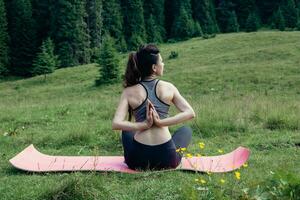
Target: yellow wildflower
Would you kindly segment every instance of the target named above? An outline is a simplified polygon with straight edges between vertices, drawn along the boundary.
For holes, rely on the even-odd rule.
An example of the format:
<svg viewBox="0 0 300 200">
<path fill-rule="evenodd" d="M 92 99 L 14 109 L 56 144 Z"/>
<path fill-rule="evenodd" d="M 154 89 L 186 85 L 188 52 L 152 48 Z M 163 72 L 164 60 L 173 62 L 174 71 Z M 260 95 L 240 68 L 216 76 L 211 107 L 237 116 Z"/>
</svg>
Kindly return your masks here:
<svg viewBox="0 0 300 200">
<path fill-rule="evenodd" d="M 201 142 L 199 142 L 199 145 L 200 149 L 204 149 L 205 145 L 205 143 Z"/>
<path fill-rule="evenodd" d="M 222 149 L 218 149 L 219 154 L 220 153 L 223 153 L 223 150 Z"/>
<path fill-rule="evenodd" d="M 237 180 L 238 179 L 239 181 L 240 177 L 240 172 L 235 172 L 235 176 Z"/>
<path fill-rule="evenodd" d="M 186 151 L 186 148 L 181 148 L 181 151 Z"/>
<path fill-rule="evenodd" d="M 185 155 L 187 156 L 185 157 L 192 158 L 192 154 L 189 153 Z"/>
<path fill-rule="evenodd" d="M 203 179 L 202 179 L 199 181 L 203 184 L 205 184 L 207 182 Z"/>
<path fill-rule="evenodd" d="M 224 184 L 225 182 L 225 180 L 224 179 L 220 179 L 221 184 Z"/>
<path fill-rule="evenodd" d="M 179 152 L 180 150 L 180 148 L 176 149 L 176 152 Z"/>
<path fill-rule="evenodd" d="M 243 167 L 246 167 L 244 168 L 248 167 L 248 165 L 246 162 L 244 165 L 243 163 Z"/>
<path fill-rule="evenodd" d="M 199 154 L 196 154 L 197 157 L 201 157 L 202 155 L 198 153 Z"/>
</svg>

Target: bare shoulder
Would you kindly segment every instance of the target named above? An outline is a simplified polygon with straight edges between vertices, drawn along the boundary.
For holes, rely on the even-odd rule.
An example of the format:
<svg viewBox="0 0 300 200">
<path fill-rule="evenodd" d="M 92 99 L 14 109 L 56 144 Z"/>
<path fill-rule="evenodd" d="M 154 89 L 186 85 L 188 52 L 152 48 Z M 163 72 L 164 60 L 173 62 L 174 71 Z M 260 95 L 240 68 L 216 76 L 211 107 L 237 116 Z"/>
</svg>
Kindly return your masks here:
<svg viewBox="0 0 300 200">
<path fill-rule="evenodd" d="M 125 98 L 126 99 L 128 103 L 131 108 L 137 108 L 145 99 L 147 95 L 147 94 L 144 88 L 139 84 L 137 84 L 132 86 L 125 88 L 124 87 L 123 94 L 122 93 L 124 99 Z"/>
<path fill-rule="evenodd" d="M 162 87 L 172 91 L 176 91 L 177 89 L 174 85 L 173 83 L 167 81 L 161 80 L 160 79 L 160 84 Z"/>
<path fill-rule="evenodd" d="M 130 86 L 123 89 L 123 95 L 125 95 L 127 97 L 131 96 L 135 94 L 140 91 L 140 89 L 143 87 L 138 84 L 135 85 L 131 86 Z"/>
<path fill-rule="evenodd" d="M 176 92 L 177 90 L 175 86 L 171 83 L 170 82 L 161 80 L 158 84 L 157 94 L 160 99 L 164 102 L 170 105 L 171 105 L 172 102 L 177 92 Z"/>
</svg>

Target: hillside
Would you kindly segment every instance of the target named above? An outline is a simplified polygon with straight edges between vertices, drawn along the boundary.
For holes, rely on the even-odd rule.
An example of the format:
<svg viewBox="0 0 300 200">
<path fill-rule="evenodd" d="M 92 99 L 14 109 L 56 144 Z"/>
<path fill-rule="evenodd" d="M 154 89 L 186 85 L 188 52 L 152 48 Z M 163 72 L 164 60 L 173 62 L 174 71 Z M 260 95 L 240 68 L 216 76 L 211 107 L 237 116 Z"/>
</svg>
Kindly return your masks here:
<svg viewBox="0 0 300 200">
<path fill-rule="evenodd" d="M 218 149 L 228 152 L 239 146 L 249 147 L 252 153 L 249 162 L 249 166 L 242 175 L 243 186 L 251 188 L 272 178 L 270 171 L 277 173 L 284 171 L 300 179 L 300 159 L 299 155 L 300 137 L 300 32 L 281 32 L 269 31 L 249 33 L 222 34 L 212 39 L 195 38 L 183 42 L 164 44 L 160 46 L 165 65 L 164 76 L 160 79 L 172 82 L 190 103 L 196 112 L 197 117 L 188 123 L 193 129 L 193 140 L 189 149 L 191 153 L 199 153 L 198 141 L 205 141 L 206 147 L 203 154 L 216 155 Z M 198 174 L 181 172 L 155 173 L 147 172 L 142 175 L 132 175 L 113 173 L 74 173 L 38 174 L 23 173 L 12 168 L 8 162 L 10 158 L 32 143 L 43 153 L 61 155 L 122 155 L 120 133 L 111 129 L 111 123 L 122 89 L 121 83 L 97 88 L 93 85 L 99 70 L 95 64 L 59 69 L 47 77 L 46 83 L 42 76 L 25 79 L 0 81 L 0 189 L 1 199 L 75 199 L 83 199 L 105 198 L 112 199 L 187 199 L 190 188 Z M 124 72 L 128 54 L 122 54 L 120 66 Z M 176 51 L 179 55 L 177 59 L 167 59 L 171 51 Z M 225 188 L 230 189 L 236 183 L 228 182 Z M 230 174 L 215 176 L 228 178 L 234 175 Z M 225 194 L 226 197 L 236 198 L 235 194 Z M 171 132 L 181 125 L 170 127 Z M 212 195 L 216 197 L 219 193 L 213 190 Z M 177 111 L 172 107 L 171 116 Z M 193 191 L 196 196 L 202 194 Z"/>
</svg>

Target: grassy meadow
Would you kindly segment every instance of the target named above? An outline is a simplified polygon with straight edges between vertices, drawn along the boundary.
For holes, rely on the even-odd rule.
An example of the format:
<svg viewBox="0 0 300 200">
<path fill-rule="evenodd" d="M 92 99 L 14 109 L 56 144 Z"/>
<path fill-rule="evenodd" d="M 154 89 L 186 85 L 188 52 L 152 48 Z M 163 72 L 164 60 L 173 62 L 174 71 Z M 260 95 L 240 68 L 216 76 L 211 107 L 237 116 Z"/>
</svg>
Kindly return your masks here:
<svg viewBox="0 0 300 200">
<path fill-rule="evenodd" d="M 98 75 L 98 67 L 94 64 L 61 69 L 48 76 L 44 83 L 42 76 L 25 79 L 12 78 L 0 81 L 0 199 L 137 199 L 292 199 L 300 199 L 300 32 L 286 32 L 266 31 L 251 33 L 221 34 L 211 39 L 194 38 L 183 42 L 163 44 L 159 47 L 165 64 L 164 76 L 159 79 L 172 82 L 193 107 L 197 116 L 193 121 L 186 122 L 193 128 L 193 140 L 187 151 L 194 154 L 199 153 L 206 155 L 219 155 L 218 148 L 227 153 L 240 146 L 248 147 L 251 151 L 248 167 L 240 169 L 241 179 L 237 180 L 234 173 L 218 174 L 203 174 L 180 171 L 164 172 L 147 172 L 135 175 L 107 172 L 55 173 L 29 173 L 13 169 L 8 160 L 32 143 L 40 152 L 53 155 L 122 155 L 123 151 L 120 138 L 120 132 L 112 130 L 111 123 L 122 89 L 121 83 L 98 87 L 94 87 L 94 81 Z M 124 73 L 128 54 L 121 54 L 121 66 Z M 171 51 L 176 51 L 180 55 L 175 59 L 167 59 Z M 198 142 L 205 142 L 204 150 L 199 148 Z M 170 127 L 171 133 L 183 124 Z M 200 184 L 194 179 L 203 179 L 207 183 Z M 170 116 L 178 111 L 172 106 Z M 221 184 L 219 179 L 224 179 L 225 183 Z"/>
</svg>

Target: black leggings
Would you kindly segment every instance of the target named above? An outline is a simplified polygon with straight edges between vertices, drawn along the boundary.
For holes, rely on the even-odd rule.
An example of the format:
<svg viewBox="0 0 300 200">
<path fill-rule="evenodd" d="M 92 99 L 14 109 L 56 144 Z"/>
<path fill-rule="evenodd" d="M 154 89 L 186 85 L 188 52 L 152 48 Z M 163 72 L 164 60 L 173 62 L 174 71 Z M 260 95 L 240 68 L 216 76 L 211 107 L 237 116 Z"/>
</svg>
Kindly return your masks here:
<svg viewBox="0 0 300 200">
<path fill-rule="evenodd" d="M 158 169 L 176 168 L 180 164 L 182 156 L 176 152 L 176 149 L 185 147 L 186 148 L 189 144 L 191 142 L 192 132 L 191 128 L 187 126 L 183 126 L 177 129 L 170 140 L 162 144 L 156 145 L 147 145 L 140 143 L 134 139 L 134 132 L 126 131 L 122 131 L 122 140 L 124 152 L 125 161 L 129 168 L 134 169 L 143 169 L 141 170 L 150 169 L 155 169 L 160 170 Z"/>
</svg>

